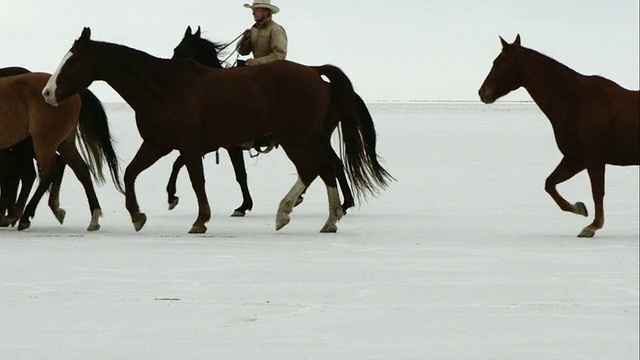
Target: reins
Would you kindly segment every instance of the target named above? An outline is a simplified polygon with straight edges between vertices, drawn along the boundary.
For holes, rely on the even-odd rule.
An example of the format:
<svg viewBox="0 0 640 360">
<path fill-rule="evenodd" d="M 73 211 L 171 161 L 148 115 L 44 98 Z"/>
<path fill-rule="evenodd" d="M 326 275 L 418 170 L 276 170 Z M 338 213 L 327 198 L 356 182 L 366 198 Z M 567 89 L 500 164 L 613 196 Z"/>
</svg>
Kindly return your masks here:
<svg viewBox="0 0 640 360">
<path fill-rule="evenodd" d="M 225 49 L 235 42 L 241 37 L 245 34 L 244 33 L 243 31 L 242 33 L 235 38 L 235 39 L 228 43 L 219 50 L 221 51 Z M 236 49 L 232 52 L 223 60 L 222 61 L 224 64 L 235 52 L 236 54 L 238 50 L 236 46 Z M 237 65 L 233 64 L 232 67 Z"/>
</svg>

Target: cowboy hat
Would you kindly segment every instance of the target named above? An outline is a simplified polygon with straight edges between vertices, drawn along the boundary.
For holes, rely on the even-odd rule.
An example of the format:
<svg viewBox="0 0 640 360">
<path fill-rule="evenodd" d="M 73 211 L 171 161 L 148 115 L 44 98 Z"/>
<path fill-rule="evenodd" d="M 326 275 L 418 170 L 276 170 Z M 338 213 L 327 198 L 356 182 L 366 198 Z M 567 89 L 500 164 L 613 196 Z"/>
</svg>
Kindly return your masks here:
<svg viewBox="0 0 640 360">
<path fill-rule="evenodd" d="M 271 0 L 253 0 L 253 4 L 244 4 L 244 7 L 253 9 L 256 8 L 262 8 L 270 10 L 272 14 L 275 14 L 279 12 L 279 8 L 276 6 L 271 4 Z"/>
</svg>

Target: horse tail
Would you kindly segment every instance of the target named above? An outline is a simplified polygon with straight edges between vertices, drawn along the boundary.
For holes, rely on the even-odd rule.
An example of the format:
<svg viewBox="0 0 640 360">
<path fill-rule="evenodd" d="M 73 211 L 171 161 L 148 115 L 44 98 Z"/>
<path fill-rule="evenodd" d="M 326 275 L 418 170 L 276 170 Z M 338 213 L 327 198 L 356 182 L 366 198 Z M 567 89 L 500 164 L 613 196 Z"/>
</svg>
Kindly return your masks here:
<svg viewBox="0 0 640 360">
<path fill-rule="evenodd" d="M 80 92 L 81 102 L 81 106 L 80 117 L 78 125 L 81 151 L 88 162 L 89 168 L 92 174 L 97 181 L 101 183 L 105 181 L 102 169 L 103 162 L 106 162 L 110 170 L 111 176 L 116 187 L 121 193 L 125 193 L 120 178 L 118 160 L 113 146 L 106 113 L 101 102 L 90 90 L 86 89 Z"/>
<path fill-rule="evenodd" d="M 367 193 L 376 196 L 384 189 L 388 187 L 388 182 L 395 179 L 387 172 L 380 163 L 376 151 L 376 133 L 371 116 L 362 98 L 355 93 L 351 82 L 343 71 L 333 65 L 324 65 L 317 68 L 320 74 L 326 76 L 331 84 L 331 106 L 336 106 L 338 110 L 342 135 L 342 157 L 349 178 L 356 191 L 356 195 L 360 198 Z"/>
<path fill-rule="evenodd" d="M 367 155 L 370 160 L 373 170 L 372 172 L 375 176 L 377 181 L 386 187 L 389 181 L 395 181 L 395 178 L 388 173 L 380 163 L 378 155 L 376 151 L 377 137 L 372 117 L 363 99 L 355 92 L 355 102 L 356 110 L 361 127 L 360 127 Z"/>
</svg>

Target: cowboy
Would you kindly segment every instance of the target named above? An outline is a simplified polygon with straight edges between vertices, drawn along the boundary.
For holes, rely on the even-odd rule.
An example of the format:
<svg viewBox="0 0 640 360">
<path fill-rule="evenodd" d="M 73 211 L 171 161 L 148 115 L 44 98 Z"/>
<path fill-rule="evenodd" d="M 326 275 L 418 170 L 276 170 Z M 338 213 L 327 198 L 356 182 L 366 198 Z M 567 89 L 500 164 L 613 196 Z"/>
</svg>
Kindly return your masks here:
<svg viewBox="0 0 640 360">
<path fill-rule="evenodd" d="M 244 4 L 244 6 L 251 9 L 255 23 L 251 28 L 246 30 L 242 38 L 238 44 L 238 53 L 241 55 L 248 55 L 253 52 L 253 58 L 246 61 L 246 65 L 254 65 L 263 64 L 277 60 L 282 60 L 286 58 L 287 50 L 287 36 L 284 28 L 272 19 L 272 15 L 279 12 L 279 8 L 272 4 L 270 0 L 253 0 L 252 5 Z"/>
</svg>

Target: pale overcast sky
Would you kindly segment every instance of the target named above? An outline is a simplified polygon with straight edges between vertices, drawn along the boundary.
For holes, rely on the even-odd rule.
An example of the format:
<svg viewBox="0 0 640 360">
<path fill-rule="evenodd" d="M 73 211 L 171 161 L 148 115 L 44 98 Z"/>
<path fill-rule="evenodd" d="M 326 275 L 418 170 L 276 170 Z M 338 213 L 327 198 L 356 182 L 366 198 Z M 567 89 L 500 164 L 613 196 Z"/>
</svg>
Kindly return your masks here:
<svg viewBox="0 0 640 360">
<path fill-rule="evenodd" d="M 638 0 L 519 0 L 449 1 L 442 0 L 366 1 L 326 0 L 318 2 L 295 0 L 272 0 L 282 10 L 273 18 L 287 29 L 289 40 L 289 60 L 311 65 L 330 63 L 341 67 L 351 78 L 357 91 L 369 102 L 384 100 L 478 100 L 476 93 L 500 48 L 499 35 L 511 42 L 518 32 L 521 36 L 523 45 L 537 50 L 584 74 L 605 76 L 629 89 L 638 90 L 639 60 Z M 23 66 L 35 71 L 53 72 L 84 26 L 92 27 L 92 39 L 122 44 L 139 49 L 158 57 L 170 57 L 188 25 L 202 28 L 204 36 L 213 41 L 229 42 L 252 24 L 251 11 L 242 7 L 243 0 L 206 1 L 118 0 L 91 1 L 83 0 L 0 0 L 0 67 Z M 103 82 L 90 86 L 104 102 L 122 101 L 120 97 Z M 529 100 L 528 94 L 522 89 L 504 99 L 514 101 Z"/>
</svg>

